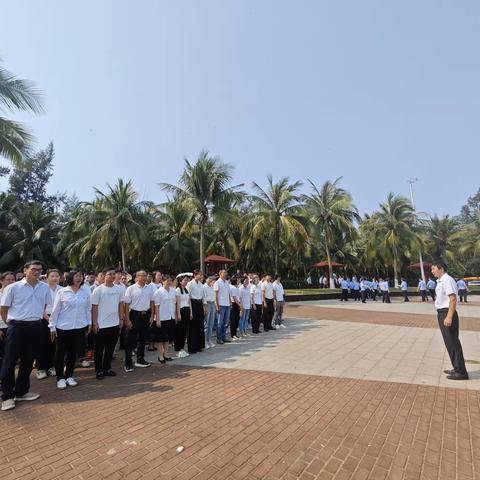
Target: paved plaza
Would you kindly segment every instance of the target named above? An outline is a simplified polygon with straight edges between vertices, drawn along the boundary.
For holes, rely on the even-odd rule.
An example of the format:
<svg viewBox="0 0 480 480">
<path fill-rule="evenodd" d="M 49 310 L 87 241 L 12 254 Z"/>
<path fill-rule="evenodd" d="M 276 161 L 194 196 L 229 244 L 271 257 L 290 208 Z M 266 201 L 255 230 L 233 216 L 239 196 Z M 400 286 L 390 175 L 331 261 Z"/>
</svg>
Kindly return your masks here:
<svg viewBox="0 0 480 480">
<path fill-rule="evenodd" d="M 461 337 L 471 381 L 447 381 L 442 371 L 450 367 L 431 305 L 418 302 L 385 304 L 329 301 L 288 304 L 286 309 L 287 329 L 266 333 L 172 362 L 96 382 L 90 369 L 78 370 L 80 386 L 57 392 L 54 380 L 32 381 L 32 390 L 43 394 L 40 400 L 0 415 L 0 476 L 1 480 L 26 479 L 218 479 L 255 480 L 266 479 L 480 479 L 480 304 L 473 296 L 471 304 L 460 307 Z M 113 366 L 120 372 L 120 361 Z"/>
</svg>

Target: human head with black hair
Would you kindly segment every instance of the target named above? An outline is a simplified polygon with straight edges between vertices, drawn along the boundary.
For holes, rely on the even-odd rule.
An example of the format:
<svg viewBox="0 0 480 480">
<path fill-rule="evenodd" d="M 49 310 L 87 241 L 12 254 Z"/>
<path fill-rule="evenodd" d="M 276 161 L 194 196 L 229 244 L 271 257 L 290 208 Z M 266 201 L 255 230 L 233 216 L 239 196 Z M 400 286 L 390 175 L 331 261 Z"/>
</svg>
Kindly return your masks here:
<svg viewBox="0 0 480 480">
<path fill-rule="evenodd" d="M 437 278 L 441 278 L 448 270 L 447 264 L 442 260 L 437 260 L 432 263 L 431 267 L 431 271 L 433 275 Z"/>
<path fill-rule="evenodd" d="M 104 276 L 104 283 L 107 287 L 111 287 L 114 283 L 116 274 L 116 271 L 114 267 L 105 267 L 102 272 Z"/>
<path fill-rule="evenodd" d="M 81 270 L 75 269 L 71 269 L 68 273 L 66 280 L 66 285 L 72 287 L 80 288 L 84 283 L 85 278 L 84 274 Z"/>
<path fill-rule="evenodd" d="M 33 260 L 26 263 L 25 262 L 24 268 L 24 272 L 27 282 L 31 282 L 35 283 L 38 281 L 43 269 L 43 266 L 41 262 L 37 260 Z"/>
<path fill-rule="evenodd" d="M 15 282 L 16 280 L 14 272 L 10 271 L 9 271 L 2 273 L 0 277 L 0 281 L 2 290 L 7 286 Z"/>
</svg>

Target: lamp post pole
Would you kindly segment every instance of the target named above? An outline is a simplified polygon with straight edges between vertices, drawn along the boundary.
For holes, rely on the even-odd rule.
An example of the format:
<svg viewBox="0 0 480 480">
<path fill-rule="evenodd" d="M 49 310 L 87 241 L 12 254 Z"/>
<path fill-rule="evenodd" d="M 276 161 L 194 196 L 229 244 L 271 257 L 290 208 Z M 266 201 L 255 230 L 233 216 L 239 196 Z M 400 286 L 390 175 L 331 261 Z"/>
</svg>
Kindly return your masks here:
<svg viewBox="0 0 480 480">
<path fill-rule="evenodd" d="M 410 186 L 410 193 L 412 206 L 414 210 L 415 211 L 416 211 L 415 207 L 413 189 L 413 184 L 417 182 L 418 182 L 418 178 L 409 178 L 408 182 Z M 419 256 L 421 275 L 422 279 L 425 283 L 425 275 L 423 261 L 421 247 L 419 249 Z"/>
</svg>

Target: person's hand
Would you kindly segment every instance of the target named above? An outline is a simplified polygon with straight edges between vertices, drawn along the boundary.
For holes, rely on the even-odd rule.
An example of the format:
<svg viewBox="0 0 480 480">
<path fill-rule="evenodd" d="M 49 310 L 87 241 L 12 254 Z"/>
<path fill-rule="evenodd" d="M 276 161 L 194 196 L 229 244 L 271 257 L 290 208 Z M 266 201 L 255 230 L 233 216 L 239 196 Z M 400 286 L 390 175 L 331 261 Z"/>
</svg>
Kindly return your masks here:
<svg viewBox="0 0 480 480">
<path fill-rule="evenodd" d="M 3 339 L 4 338 L 4 334 L 2 330 L 0 330 L 0 339 Z"/>
<path fill-rule="evenodd" d="M 194 320 L 193 319 L 193 315 L 194 314 L 190 313 L 190 321 Z"/>
<path fill-rule="evenodd" d="M 253 304 L 252 309 L 255 310 L 256 310 L 256 304 Z"/>
<path fill-rule="evenodd" d="M 444 321 L 444 326 L 447 327 L 451 327 L 452 323 L 452 317 L 448 316 L 447 316 Z"/>
<path fill-rule="evenodd" d="M 133 325 L 131 321 L 130 320 L 126 320 L 124 323 L 124 325 L 128 328 L 126 329 L 131 330 L 133 327 Z"/>
<path fill-rule="evenodd" d="M 153 316 L 150 318 L 150 326 L 152 326 L 154 324 L 155 320 Z"/>
<path fill-rule="evenodd" d="M 122 318 L 119 322 L 119 327 L 120 331 L 121 331 L 124 325 L 124 321 Z"/>
<path fill-rule="evenodd" d="M 220 312 L 220 306 L 216 304 L 215 308 L 216 308 L 217 313 Z"/>
<path fill-rule="evenodd" d="M 263 302 L 263 307 L 266 308 L 267 306 L 266 302 Z"/>
<path fill-rule="evenodd" d="M 55 342 L 55 340 L 57 336 L 56 331 L 51 331 L 50 333 L 50 337 L 52 342 Z"/>
<path fill-rule="evenodd" d="M 92 327 L 92 330 L 95 335 L 97 335 L 99 331 L 99 328 L 98 323 L 94 323 Z"/>
<path fill-rule="evenodd" d="M 88 336 L 92 331 L 92 325 L 88 325 L 88 326 L 85 336 Z"/>
<path fill-rule="evenodd" d="M 161 326 L 161 321 L 160 320 L 156 320 L 156 325 L 159 329 Z"/>
</svg>

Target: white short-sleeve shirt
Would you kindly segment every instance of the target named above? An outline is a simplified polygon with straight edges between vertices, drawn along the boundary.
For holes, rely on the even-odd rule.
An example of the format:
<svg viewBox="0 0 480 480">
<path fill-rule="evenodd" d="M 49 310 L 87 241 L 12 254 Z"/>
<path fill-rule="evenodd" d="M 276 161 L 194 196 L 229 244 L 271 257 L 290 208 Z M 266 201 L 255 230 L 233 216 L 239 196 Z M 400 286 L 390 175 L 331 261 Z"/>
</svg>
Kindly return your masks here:
<svg viewBox="0 0 480 480">
<path fill-rule="evenodd" d="M 127 288 L 125 292 L 124 302 L 129 305 L 132 310 L 143 312 L 149 310 L 151 307 L 151 303 L 153 299 L 154 290 L 147 285 L 141 287 L 136 283 Z"/>
<path fill-rule="evenodd" d="M 123 302 L 123 296 L 120 289 L 116 286 L 108 287 L 104 284 L 102 284 L 93 291 L 91 298 L 92 305 L 98 305 L 98 310 L 97 321 L 99 328 L 106 328 L 118 326 L 120 321 L 119 314 L 119 305 L 122 300 Z"/>
<path fill-rule="evenodd" d="M 230 283 L 226 280 L 218 279 L 214 284 L 214 291 L 218 293 L 218 302 L 219 306 L 231 306 L 230 293 Z"/>
<path fill-rule="evenodd" d="M 272 299 L 274 298 L 273 293 L 273 284 L 270 282 L 263 282 L 262 285 L 262 291 L 265 291 L 265 298 L 268 299 Z"/>
<path fill-rule="evenodd" d="M 191 295 L 189 290 L 188 289 L 181 290 L 180 287 L 176 287 L 176 292 L 177 300 L 179 297 L 180 301 L 180 308 L 190 307 L 190 301 L 189 303 L 190 295 Z"/>
<path fill-rule="evenodd" d="M 164 321 L 175 319 L 176 315 L 176 291 L 172 286 L 167 291 L 163 286 L 157 290 L 154 295 L 154 299 L 155 305 L 159 307 L 159 316 L 157 320 Z"/>
<path fill-rule="evenodd" d="M 251 290 L 250 285 L 246 287 L 242 285 L 239 289 L 240 301 L 242 308 L 246 310 L 251 308 Z"/>
<path fill-rule="evenodd" d="M 436 291 L 435 308 L 438 309 L 449 308 L 449 295 L 458 295 L 458 289 L 457 284 L 451 276 L 446 273 L 444 273 L 441 278 L 437 279 Z"/>
<path fill-rule="evenodd" d="M 259 285 L 252 284 L 251 289 L 251 293 L 253 296 L 254 304 L 258 305 L 262 305 L 263 301 L 262 296 L 262 290 L 260 285 L 258 284 Z"/>
<path fill-rule="evenodd" d="M 284 290 L 283 285 L 279 282 L 275 282 L 274 281 L 273 286 L 276 296 L 276 300 L 279 301 L 284 301 Z"/>
</svg>

